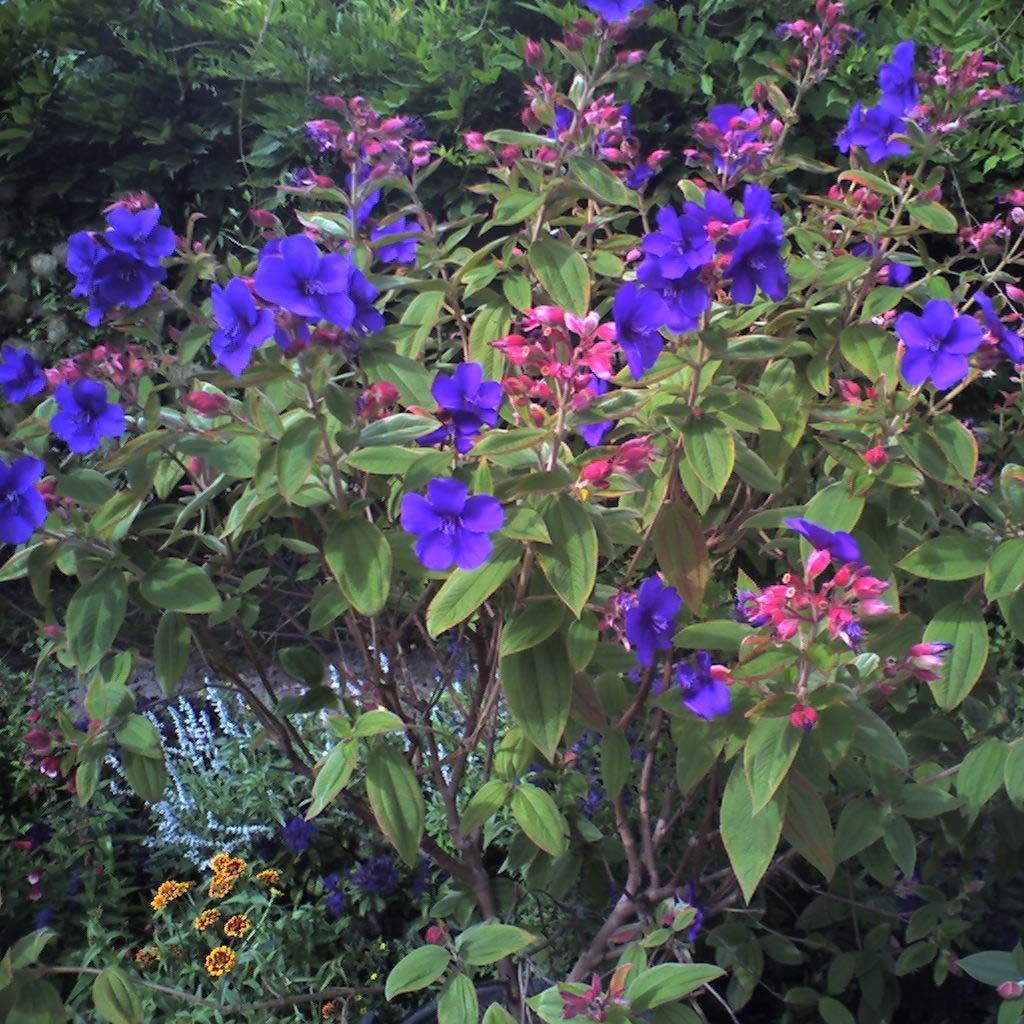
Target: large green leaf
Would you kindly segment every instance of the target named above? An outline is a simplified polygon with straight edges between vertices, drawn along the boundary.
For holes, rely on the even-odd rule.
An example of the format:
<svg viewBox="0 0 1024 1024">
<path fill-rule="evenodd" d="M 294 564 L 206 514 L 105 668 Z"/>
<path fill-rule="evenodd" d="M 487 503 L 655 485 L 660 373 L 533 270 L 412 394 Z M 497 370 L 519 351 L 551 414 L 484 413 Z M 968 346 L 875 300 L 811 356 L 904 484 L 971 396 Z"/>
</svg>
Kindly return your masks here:
<svg viewBox="0 0 1024 1024">
<path fill-rule="evenodd" d="M 704 985 L 724 975 L 725 971 L 715 965 L 692 963 L 665 963 L 642 971 L 634 976 L 627 987 L 625 995 L 633 1013 L 641 1013 L 666 1003 L 678 1000 Z"/>
<path fill-rule="evenodd" d="M 338 744 L 330 752 L 317 773 L 312 789 L 312 802 L 305 816 L 307 821 L 320 814 L 348 784 L 358 760 L 358 743 L 353 739 Z"/>
<path fill-rule="evenodd" d="M 325 557 L 345 596 L 355 609 L 365 615 L 376 615 L 383 609 L 389 592 L 392 567 L 392 553 L 383 533 L 373 524 L 359 516 L 339 522 L 327 537 L 324 550 Z"/>
<path fill-rule="evenodd" d="M 985 571 L 985 597 L 990 601 L 1008 597 L 1019 590 L 1024 586 L 1024 538 L 1012 538 L 1001 543 L 992 554 Z"/>
<path fill-rule="evenodd" d="M 99 573 L 79 589 L 69 603 L 66 616 L 66 630 L 71 653 L 83 674 L 91 670 L 109 651 L 123 623 L 127 607 L 127 586 L 123 570 L 111 568 Z"/>
<path fill-rule="evenodd" d="M 507 538 L 497 538 L 490 558 L 480 567 L 471 571 L 455 569 L 431 601 L 427 613 L 427 629 L 435 637 L 468 618 L 505 582 L 519 563 L 522 553 L 522 545 Z"/>
<path fill-rule="evenodd" d="M 916 576 L 929 579 L 952 581 L 968 579 L 982 575 L 986 568 L 990 551 L 990 547 L 980 539 L 958 531 L 925 541 L 897 563 L 898 567 Z"/>
<path fill-rule="evenodd" d="M 924 641 L 952 643 L 953 647 L 945 656 L 941 672 L 941 678 L 928 684 L 938 705 L 946 711 L 957 707 L 970 692 L 980 677 L 988 658 L 989 646 L 988 630 L 980 608 L 976 605 L 953 602 L 940 609 L 933 617 L 924 631 Z"/>
<path fill-rule="evenodd" d="M 801 856 L 819 870 L 827 879 L 831 879 L 835 869 L 835 839 L 829 814 L 821 796 L 800 772 L 794 771 L 787 776 L 788 797 L 782 832 L 783 838 L 793 846 Z"/>
<path fill-rule="evenodd" d="M 402 958 L 390 971 L 385 983 L 385 996 L 388 1001 L 401 994 L 420 990 L 430 985 L 442 975 L 451 962 L 451 955 L 445 947 L 437 945 L 427 945 L 414 950 Z"/>
<path fill-rule="evenodd" d="M 744 768 L 751 794 L 753 813 L 757 813 L 767 804 L 783 781 L 797 754 L 804 732 L 790 723 L 788 717 L 780 718 L 762 718 L 756 721 L 744 749 Z"/>
<path fill-rule="evenodd" d="M 173 696 L 187 666 L 191 640 L 191 634 L 186 617 L 177 611 L 167 611 L 162 616 L 156 632 L 154 658 L 156 675 L 165 696 Z"/>
<path fill-rule="evenodd" d="M 285 499 L 290 500 L 310 477 L 321 442 L 321 430 L 317 420 L 307 414 L 303 414 L 291 422 L 278 442 L 276 453 L 276 462 L 278 490 Z"/>
<path fill-rule="evenodd" d="M 541 283 L 555 304 L 581 316 L 586 315 L 590 308 L 590 282 L 586 264 L 578 252 L 566 243 L 551 238 L 540 238 L 531 244 L 529 251 L 529 262 Z"/>
<path fill-rule="evenodd" d="M 598 547 L 596 529 L 586 509 L 576 500 L 568 495 L 562 494 L 549 501 L 543 516 L 551 538 L 551 544 L 538 547 L 538 560 L 552 587 L 578 618 L 591 594 L 596 580 Z"/>
<path fill-rule="evenodd" d="M 772 798 L 760 812 L 755 814 L 742 763 L 737 762 L 731 772 L 724 791 L 720 812 L 721 834 L 729 859 L 748 904 L 773 858 L 782 830 L 786 801 L 786 787 L 780 787 Z"/>
<path fill-rule="evenodd" d="M 92 992 L 96 1009 L 101 1017 L 112 1024 L 143 1024 L 145 1017 L 141 1000 L 136 990 L 125 973 L 119 967 L 111 966 L 101 971 L 94 981 Z"/>
<path fill-rule="evenodd" d="M 538 846 L 553 857 L 557 857 L 566 852 L 568 845 L 568 824 L 550 795 L 544 790 L 529 783 L 524 783 L 515 788 L 512 798 L 512 810 L 514 818 L 529 838 Z"/>
<path fill-rule="evenodd" d="M 520 928 L 500 923 L 486 923 L 473 926 L 462 933 L 456 941 L 456 949 L 460 958 L 469 965 L 478 966 L 493 964 L 506 957 L 523 950 L 535 941 L 535 936 Z"/>
<path fill-rule="evenodd" d="M 437 1016 L 438 1024 L 476 1024 L 479 1019 L 479 1005 L 475 987 L 471 981 L 465 974 L 455 973 L 446 982 L 438 998 L 437 1007 Z"/>
<path fill-rule="evenodd" d="M 733 436 L 729 428 L 715 416 L 704 416 L 691 422 L 684 433 L 683 441 L 687 462 L 699 479 L 716 495 L 721 493 L 732 474 L 735 461 L 735 445 Z"/>
<path fill-rule="evenodd" d="M 501 658 L 501 677 L 512 715 L 529 738 L 549 760 L 553 758 L 568 719 L 572 693 L 572 671 L 562 634 L 556 633 L 536 646 Z"/>
<path fill-rule="evenodd" d="M 665 504 L 658 513 L 653 534 L 653 543 L 658 564 L 667 582 L 676 588 L 688 608 L 698 614 L 702 605 L 704 592 L 711 575 L 706 539 L 699 520 L 681 500 Z"/>
<path fill-rule="evenodd" d="M 201 567 L 181 559 L 172 558 L 160 560 L 145 576 L 139 585 L 142 596 L 157 608 L 195 614 L 213 612 L 220 608 L 221 600 L 216 588 Z"/>
<path fill-rule="evenodd" d="M 420 842 L 423 834 L 425 818 L 425 807 L 421 788 L 407 760 L 396 748 L 385 743 L 379 743 L 371 748 L 366 758 L 366 785 L 373 813 L 381 829 L 392 843 L 404 861 L 411 866 L 418 863 Z"/>
</svg>

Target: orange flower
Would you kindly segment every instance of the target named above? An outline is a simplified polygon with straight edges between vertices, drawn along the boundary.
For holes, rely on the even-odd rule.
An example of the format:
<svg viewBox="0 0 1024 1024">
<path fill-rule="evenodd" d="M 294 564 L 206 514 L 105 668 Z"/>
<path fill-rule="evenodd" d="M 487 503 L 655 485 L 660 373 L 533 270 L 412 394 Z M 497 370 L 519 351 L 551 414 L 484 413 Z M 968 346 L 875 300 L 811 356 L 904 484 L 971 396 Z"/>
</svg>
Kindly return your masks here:
<svg viewBox="0 0 1024 1024">
<path fill-rule="evenodd" d="M 220 910 L 216 908 L 209 908 L 201 913 L 195 918 L 194 925 L 195 930 L 200 931 L 204 931 L 218 922 L 222 915 Z"/>
<path fill-rule="evenodd" d="M 159 962 L 161 958 L 160 950 L 154 946 L 139 948 L 136 953 L 134 959 L 136 963 L 142 966 L 147 966 Z"/>
<path fill-rule="evenodd" d="M 224 925 L 224 932 L 228 937 L 237 938 L 244 936 L 252 927 L 251 919 L 246 914 L 239 914 L 229 917 Z"/>
<path fill-rule="evenodd" d="M 230 894 L 234 886 L 235 878 L 222 874 L 217 874 L 211 882 L 209 889 L 209 897 L 215 899 L 222 899 Z"/>
<path fill-rule="evenodd" d="M 256 878 L 260 883 L 269 888 L 279 884 L 281 877 L 281 871 L 272 868 L 265 869 L 256 874 Z"/>
<path fill-rule="evenodd" d="M 194 884 L 193 882 L 182 882 L 169 879 L 161 884 L 151 902 L 152 910 L 161 910 L 171 902 L 190 890 Z"/>
<path fill-rule="evenodd" d="M 226 866 L 232 859 L 228 853 L 223 852 L 214 856 L 210 863 L 210 868 L 215 874 L 219 874 L 223 872 Z"/>
<path fill-rule="evenodd" d="M 237 955 L 229 946 L 217 946 L 205 957 L 205 968 L 212 977 L 220 977 L 230 972 L 235 966 L 237 962 Z"/>
<path fill-rule="evenodd" d="M 334 1001 L 326 1001 L 321 1008 L 321 1015 L 324 1020 L 332 1019 L 339 1005 Z"/>
</svg>

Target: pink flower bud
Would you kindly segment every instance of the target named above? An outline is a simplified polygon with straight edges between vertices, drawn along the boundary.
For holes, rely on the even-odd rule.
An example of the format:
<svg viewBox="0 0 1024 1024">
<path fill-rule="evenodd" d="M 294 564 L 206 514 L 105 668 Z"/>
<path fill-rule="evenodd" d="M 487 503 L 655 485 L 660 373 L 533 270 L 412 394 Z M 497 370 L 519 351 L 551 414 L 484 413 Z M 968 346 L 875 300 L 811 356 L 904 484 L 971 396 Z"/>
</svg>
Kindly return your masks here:
<svg viewBox="0 0 1024 1024">
<path fill-rule="evenodd" d="M 802 729 L 806 732 L 810 732 L 814 728 L 819 716 L 817 710 L 812 707 L 797 703 L 794 708 L 790 716 L 790 721 L 793 726 Z"/>
<path fill-rule="evenodd" d="M 832 555 L 828 550 L 816 550 L 808 557 L 807 564 L 807 575 L 810 580 L 816 579 L 831 563 Z"/>
<path fill-rule="evenodd" d="M 257 226 L 267 228 L 272 228 L 276 226 L 280 226 L 279 218 L 268 210 L 261 208 L 253 208 L 248 211 L 248 218 Z"/>
<path fill-rule="evenodd" d="M 642 50 L 633 50 L 629 51 L 619 51 L 615 56 L 616 65 L 624 66 L 634 66 L 643 61 L 646 55 L 646 51 Z"/>
<path fill-rule="evenodd" d="M 585 41 L 579 33 L 567 30 L 563 34 L 562 43 L 571 52 L 577 52 L 583 49 Z"/>
<path fill-rule="evenodd" d="M 997 993 L 1001 998 L 1006 1000 L 1019 998 L 1024 992 L 1024 984 L 1021 980 L 1015 981 L 1008 980 L 1003 982 L 997 986 Z"/>
<path fill-rule="evenodd" d="M 1019 302 L 1024 302 L 1024 289 L 1012 284 L 1008 284 L 1005 286 L 1007 295 L 1013 300 Z"/>
<path fill-rule="evenodd" d="M 751 90 L 751 97 L 753 102 L 760 104 L 764 104 L 768 102 L 769 98 L 768 84 L 762 81 L 754 84 Z"/>
<path fill-rule="evenodd" d="M 464 141 L 466 145 L 472 152 L 479 153 L 487 153 L 491 151 L 482 132 L 472 131 L 464 134 Z"/>
<path fill-rule="evenodd" d="M 888 456 L 883 446 L 879 445 L 872 448 L 864 453 L 864 460 L 873 468 L 879 468 L 888 463 Z"/>
<path fill-rule="evenodd" d="M 437 945 L 443 945 L 446 941 L 448 932 L 446 927 L 442 925 L 430 925 L 425 932 L 425 939 L 427 943 Z"/>
<path fill-rule="evenodd" d="M 519 160 L 523 155 L 521 150 L 517 147 L 512 145 L 507 145 L 501 151 L 501 161 L 506 164 L 512 164 Z"/>
<path fill-rule="evenodd" d="M 191 409 L 203 417 L 210 418 L 226 413 L 230 406 L 229 400 L 225 395 L 206 391 L 192 391 L 185 396 L 185 404 Z"/>
<path fill-rule="evenodd" d="M 537 41 L 528 38 L 525 43 L 524 50 L 524 56 L 526 64 L 534 68 L 538 69 L 542 67 L 545 61 L 545 56 L 543 48 Z"/>
</svg>

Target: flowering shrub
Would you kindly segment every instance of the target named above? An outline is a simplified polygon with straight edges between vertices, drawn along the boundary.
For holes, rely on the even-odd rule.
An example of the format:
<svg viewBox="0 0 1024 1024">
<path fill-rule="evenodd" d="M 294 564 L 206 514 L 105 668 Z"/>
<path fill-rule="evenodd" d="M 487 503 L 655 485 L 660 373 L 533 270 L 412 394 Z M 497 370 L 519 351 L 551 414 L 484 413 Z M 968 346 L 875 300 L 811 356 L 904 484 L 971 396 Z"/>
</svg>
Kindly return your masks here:
<svg viewBox="0 0 1024 1024">
<path fill-rule="evenodd" d="M 386 1000 L 436 985 L 442 1024 L 476 1021 L 481 968 L 541 1019 L 637 1020 L 656 1008 L 690 1021 L 693 1003 L 744 1008 L 772 962 L 806 967 L 805 985 L 782 980 L 785 1021 L 814 1010 L 827 1021 L 890 1019 L 901 998 L 895 979 L 927 966 L 942 983 L 967 944 L 969 890 L 943 872 L 942 855 L 969 843 L 983 809 L 1024 796 L 1020 743 L 981 723 L 993 630 L 1024 639 L 1024 480 L 1020 444 L 1020 195 L 1008 194 L 1009 213 L 963 229 L 943 199 L 942 138 L 1015 94 L 994 62 L 901 42 L 879 72 L 880 102 L 853 108 L 835 149 L 814 160 L 788 152 L 803 105 L 856 33 L 839 4 L 821 3 L 780 32 L 792 55 L 753 86 L 748 104 L 718 103 L 694 130 L 690 179 L 660 181 L 663 150 L 643 155 L 619 92 L 643 74 L 644 52 L 625 48 L 640 4 L 593 0 L 594 12 L 549 47 L 533 42 L 522 127 L 466 136 L 488 177 L 473 187 L 484 211 L 450 224 L 436 220 L 420 191 L 440 162 L 418 118 L 378 115 L 364 97 L 320 97 L 326 116 L 306 124 L 322 162 L 286 178 L 287 215 L 252 210 L 261 238 L 220 261 L 188 230 L 172 240 L 161 209 L 144 193 L 114 203 L 104 228 L 73 234 L 67 260 L 92 321 L 133 358 L 93 360 L 82 377 L 49 373 L 5 349 L 5 392 L 26 414 L 8 441 L 0 529 L 20 546 L 0 572 L 0 580 L 28 579 L 40 602 L 45 651 L 89 684 L 87 726 L 63 730 L 80 800 L 91 800 L 112 743 L 127 783 L 150 804 L 162 801 L 169 782 L 159 724 L 137 711 L 130 673 L 147 656 L 168 695 L 197 655 L 246 701 L 278 755 L 306 788 L 304 814 L 285 823 L 284 842 L 301 854 L 346 811 L 382 835 L 411 870 L 424 858 L 446 876 L 424 942 L 388 972 Z M 264 927 L 244 905 L 203 919 L 208 976 L 231 980 Z M 340 918 L 352 894 L 391 891 L 398 867 L 390 854 L 323 881 L 326 909 Z M 60 1003 L 32 940 L 13 956 L 12 1002 Z M 139 999 L 125 970 L 106 968 L 93 990 L 101 1013 L 141 1020 Z M 239 881 L 227 850 L 206 896 L 230 901 Z M 824 176 L 814 194 L 786 190 L 797 170 Z M 272 669 L 305 685 L 301 696 L 279 694 Z M 327 685 L 328 666 L 349 665 L 340 689 Z M 69 580 L 71 598 L 54 600 L 53 578 Z M 186 893 L 165 890 L 170 912 Z"/>
</svg>

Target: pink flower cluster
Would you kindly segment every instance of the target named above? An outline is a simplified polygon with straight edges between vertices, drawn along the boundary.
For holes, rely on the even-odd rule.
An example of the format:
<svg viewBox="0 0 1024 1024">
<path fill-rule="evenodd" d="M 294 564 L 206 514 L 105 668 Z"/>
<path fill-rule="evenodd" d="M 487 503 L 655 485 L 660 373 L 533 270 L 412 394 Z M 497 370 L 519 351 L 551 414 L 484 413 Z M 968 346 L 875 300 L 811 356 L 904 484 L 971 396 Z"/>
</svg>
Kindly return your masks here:
<svg viewBox="0 0 1024 1024">
<path fill-rule="evenodd" d="M 606 1020 L 609 1012 L 613 1007 L 629 1005 L 624 995 L 626 977 L 633 964 L 628 964 L 617 969 L 610 982 L 608 992 L 604 993 L 601 979 L 596 973 L 592 975 L 591 985 L 586 991 L 578 995 L 565 988 L 560 989 L 560 995 L 563 1002 L 562 1020 L 569 1020 L 581 1015 L 598 1024 Z"/>
<path fill-rule="evenodd" d="M 778 25 L 776 32 L 781 38 L 799 40 L 804 50 L 803 61 L 797 59 L 791 62 L 791 69 L 795 74 L 806 68 L 807 81 L 817 83 L 825 77 L 849 43 L 863 40 L 863 32 L 840 20 L 845 8 L 844 3 L 816 0 L 813 19 L 803 19 Z"/>
<path fill-rule="evenodd" d="M 383 118 L 373 110 L 363 96 L 357 96 L 346 99 L 336 96 L 320 96 L 320 102 L 343 115 L 348 123 L 347 127 L 332 119 L 317 119 L 306 122 L 307 133 L 318 143 L 321 153 L 338 153 L 343 161 L 351 165 L 369 166 L 369 180 L 376 180 L 394 173 L 405 174 L 407 166 L 422 167 L 429 163 L 434 142 L 420 138 L 421 123 L 417 118 L 406 116 Z"/>
<path fill-rule="evenodd" d="M 746 174 L 760 170 L 767 164 L 784 129 L 783 123 L 771 108 L 766 106 L 768 94 L 765 86 L 761 82 L 751 91 L 758 106 L 741 109 L 736 104 L 722 104 L 712 109 L 707 120 L 699 122 L 694 126 L 693 134 L 700 148 L 688 148 L 683 151 L 690 163 L 716 169 L 720 176 L 719 186 L 723 191 Z"/>
<path fill-rule="evenodd" d="M 88 351 L 62 360 L 55 366 L 43 370 L 49 388 L 54 389 L 63 384 L 73 384 L 82 379 L 105 380 L 122 389 L 134 383 L 145 374 L 159 366 L 141 346 L 134 344 L 118 347 L 101 344 Z M 173 355 L 164 355 L 160 361 L 163 366 L 175 360 Z"/>
<path fill-rule="evenodd" d="M 610 477 L 616 473 L 631 476 L 637 475 L 647 468 L 653 460 L 656 450 L 648 435 L 625 440 L 615 449 L 610 457 L 597 459 L 586 464 L 581 471 L 581 481 L 584 485 L 598 489 L 607 489 L 610 485 Z"/>
<path fill-rule="evenodd" d="M 777 640 L 789 640 L 803 627 L 808 627 L 814 635 L 825 624 L 830 635 L 857 651 L 863 637 L 860 617 L 881 615 L 890 610 L 890 606 L 879 598 L 889 587 L 888 583 L 871 575 L 869 567 L 849 563 L 841 566 L 831 579 L 819 585 L 816 580 L 832 561 L 832 553 L 826 550 L 816 550 L 809 556 L 803 578 L 787 572 L 780 583 L 764 588 L 760 594 L 747 593 L 741 597 L 741 608 L 750 623 L 758 626 L 771 625 Z"/>
</svg>

